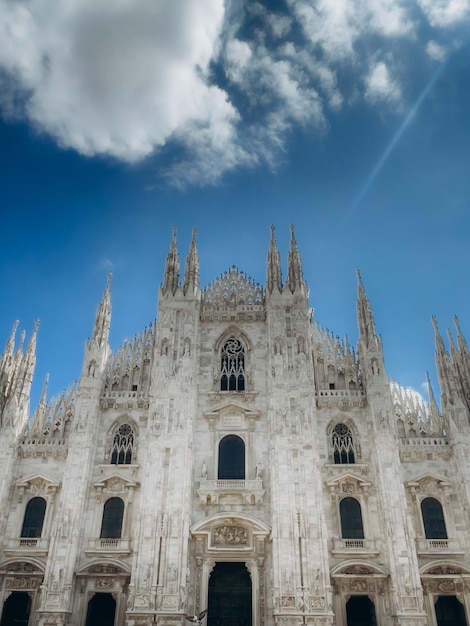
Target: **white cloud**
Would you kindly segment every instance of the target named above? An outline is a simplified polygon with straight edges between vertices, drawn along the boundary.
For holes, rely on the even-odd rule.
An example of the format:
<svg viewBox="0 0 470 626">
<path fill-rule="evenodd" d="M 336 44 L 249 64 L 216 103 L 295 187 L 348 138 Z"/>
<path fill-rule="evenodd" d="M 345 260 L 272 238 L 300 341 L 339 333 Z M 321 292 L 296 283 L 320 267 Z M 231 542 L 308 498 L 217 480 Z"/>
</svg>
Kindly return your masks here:
<svg viewBox="0 0 470 626">
<path fill-rule="evenodd" d="M 27 115 L 38 127 L 54 136 L 61 145 L 73 148 L 86 155 L 107 154 L 130 161 L 142 158 L 167 141 L 171 134 L 189 121 L 201 120 L 205 123 L 228 123 L 236 117 L 233 108 L 217 87 L 210 85 L 205 74 L 214 54 L 224 17 L 223 0 L 160 0 L 157 4 L 152 0 L 122 0 L 116 3 L 97 3 L 91 0 L 72 0 L 60 3 L 50 0 L 35 3 L 6 2 L 0 16 L 0 57 L 2 66 L 18 79 L 18 83 L 29 95 L 26 104 Z M 217 108 L 217 116 L 207 114 L 212 106 Z"/>
<path fill-rule="evenodd" d="M 389 70 L 386 64 L 382 61 L 376 63 L 371 67 L 370 72 L 365 81 L 366 85 L 365 97 L 369 102 L 374 103 L 380 101 L 386 101 L 392 103 L 400 103 L 401 99 L 401 91 L 397 82 L 391 78 Z"/>
<path fill-rule="evenodd" d="M 435 27 L 446 27 L 461 21 L 469 16 L 470 12 L 470 0 L 417 0 L 420 7 L 431 25 Z"/>
<path fill-rule="evenodd" d="M 430 40 L 426 46 L 426 51 L 429 56 L 433 59 L 438 61 L 442 61 L 445 57 L 447 52 L 445 47 L 439 44 L 436 41 Z"/>
<path fill-rule="evenodd" d="M 411 47 L 440 61 L 447 47 L 441 33 L 468 17 L 470 0 L 286 0 L 286 10 L 269 11 L 269 0 L 243 4 L 235 0 L 124 0 L 100 3 L 93 0 L 3 0 L 0 4 L 0 104 L 4 114 L 21 116 L 54 138 L 61 146 L 74 149 L 85 155 L 108 155 L 131 162 L 156 154 L 166 144 L 177 145 L 182 156 L 170 168 L 160 167 L 176 185 L 215 183 L 225 171 L 262 162 L 275 165 L 282 154 L 286 137 L 294 125 L 326 129 L 330 112 L 364 98 L 370 106 L 399 106 L 404 98 L 400 87 Z M 418 39 L 424 21 L 442 30 L 427 45 Z M 408 50 L 399 58 L 399 46 L 406 40 Z"/>
</svg>

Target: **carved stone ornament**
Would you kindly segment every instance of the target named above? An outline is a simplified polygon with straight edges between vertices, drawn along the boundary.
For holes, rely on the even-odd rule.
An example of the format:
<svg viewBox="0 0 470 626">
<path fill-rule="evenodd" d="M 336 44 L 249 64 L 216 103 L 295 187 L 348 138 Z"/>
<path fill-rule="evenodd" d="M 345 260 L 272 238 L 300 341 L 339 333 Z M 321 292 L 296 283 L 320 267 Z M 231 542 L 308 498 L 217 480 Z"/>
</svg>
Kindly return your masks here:
<svg viewBox="0 0 470 626">
<path fill-rule="evenodd" d="M 212 529 L 212 545 L 229 545 L 231 546 L 248 545 L 248 531 L 243 527 L 232 525 L 224 525 Z"/>
<path fill-rule="evenodd" d="M 372 570 L 364 566 L 356 565 L 345 569 L 340 573 L 342 574 L 353 575 L 371 575 L 373 574 Z"/>
<path fill-rule="evenodd" d="M 357 579 L 350 581 L 350 587 L 351 591 L 358 592 L 362 592 L 367 591 L 367 584 L 366 580 Z"/>
<path fill-rule="evenodd" d="M 458 568 L 442 565 L 444 566 L 439 566 L 429 570 L 428 574 L 437 575 L 457 575 L 462 573 L 462 571 Z"/>
<path fill-rule="evenodd" d="M 7 577 L 5 583 L 6 589 L 16 590 L 21 589 L 21 590 L 28 589 L 36 589 L 39 585 L 40 579 L 29 576 L 15 576 L 11 577 Z"/>
<path fill-rule="evenodd" d="M 17 562 L 7 566 L 6 571 L 8 572 L 23 573 L 31 573 L 35 572 L 39 573 L 40 572 L 39 568 L 31 564 L 23 562 Z"/>
<path fill-rule="evenodd" d="M 440 582 L 439 581 L 438 588 L 439 590 L 445 592 L 454 592 L 456 587 L 454 582 L 449 580 L 445 580 Z"/>
</svg>

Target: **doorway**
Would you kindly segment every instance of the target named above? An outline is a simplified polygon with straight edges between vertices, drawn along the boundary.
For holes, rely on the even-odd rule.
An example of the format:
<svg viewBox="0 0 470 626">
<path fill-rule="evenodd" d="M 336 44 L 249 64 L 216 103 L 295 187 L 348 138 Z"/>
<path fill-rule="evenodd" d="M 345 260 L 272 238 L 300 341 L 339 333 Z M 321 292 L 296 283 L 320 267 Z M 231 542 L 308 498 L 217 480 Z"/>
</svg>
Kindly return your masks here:
<svg viewBox="0 0 470 626">
<path fill-rule="evenodd" d="M 436 615 L 438 626 L 467 626 L 464 607 L 459 601 L 456 596 L 440 596 L 435 605 Z"/>
<path fill-rule="evenodd" d="M 352 596 L 348 601 L 346 605 L 347 619 L 347 626 L 376 626 L 377 624 L 374 604 L 368 596 Z"/>
<path fill-rule="evenodd" d="M 1 626 L 9 626 L 13 624 L 17 624 L 27 626 L 29 621 L 31 606 L 31 599 L 27 592 L 23 592 L 13 591 L 4 603 L 4 607 L 2 615 Z"/>
<path fill-rule="evenodd" d="M 212 572 L 209 581 L 207 626 L 252 626 L 252 587 L 251 578 L 245 564 L 240 562 L 217 562 Z"/>
<path fill-rule="evenodd" d="M 97 593 L 89 600 L 85 626 L 114 626 L 115 619 L 116 601 L 110 593 Z"/>
</svg>

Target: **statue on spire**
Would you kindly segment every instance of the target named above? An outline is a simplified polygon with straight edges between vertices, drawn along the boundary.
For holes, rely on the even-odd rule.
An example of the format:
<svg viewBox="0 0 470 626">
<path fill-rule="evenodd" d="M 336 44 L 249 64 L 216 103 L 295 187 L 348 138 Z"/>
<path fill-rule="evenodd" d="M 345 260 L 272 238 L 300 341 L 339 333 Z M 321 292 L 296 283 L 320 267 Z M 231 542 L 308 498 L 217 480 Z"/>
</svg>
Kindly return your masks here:
<svg viewBox="0 0 470 626">
<path fill-rule="evenodd" d="M 163 295 L 166 295 L 169 291 L 173 296 L 178 288 L 179 276 L 179 257 L 177 249 L 176 233 L 177 231 L 175 226 L 173 229 L 173 238 L 171 243 L 170 250 L 167 256 L 165 267 L 164 280 L 162 290 Z"/>
<path fill-rule="evenodd" d="M 194 294 L 199 288 L 199 259 L 196 244 L 196 228 L 193 228 L 190 249 L 186 259 L 185 271 L 183 285 L 183 292 L 185 296 L 189 291 Z"/>
<path fill-rule="evenodd" d="M 270 246 L 267 261 L 267 290 L 269 294 L 272 294 L 275 288 L 280 293 L 282 293 L 282 280 L 280 258 L 279 251 L 278 253 L 274 234 L 275 228 L 272 224 L 271 229 L 271 233 Z"/>
<path fill-rule="evenodd" d="M 98 308 L 94 325 L 92 341 L 100 348 L 107 343 L 109 335 L 111 316 L 111 303 L 110 286 L 112 277 L 112 273 L 108 273 L 106 288 L 105 289 L 102 300 Z"/>
<path fill-rule="evenodd" d="M 297 246 L 294 230 L 294 226 L 292 223 L 290 226 L 291 233 L 290 250 L 288 256 L 288 286 L 292 294 L 297 290 L 302 290 L 305 286 L 303 279 L 303 274 L 300 255 Z"/>
</svg>

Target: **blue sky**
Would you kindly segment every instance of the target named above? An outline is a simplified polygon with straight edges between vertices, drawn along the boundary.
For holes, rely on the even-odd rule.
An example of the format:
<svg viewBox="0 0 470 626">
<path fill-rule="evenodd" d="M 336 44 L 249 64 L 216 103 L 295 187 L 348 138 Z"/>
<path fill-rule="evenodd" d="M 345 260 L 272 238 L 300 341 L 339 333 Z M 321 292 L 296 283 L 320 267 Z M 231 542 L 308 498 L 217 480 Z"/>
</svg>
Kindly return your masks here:
<svg viewBox="0 0 470 626">
<path fill-rule="evenodd" d="M 36 317 L 40 319 L 33 410 L 46 373 L 50 372 L 49 396 L 55 395 L 79 376 L 83 351 L 109 271 L 113 271 L 111 344 L 114 349 L 155 318 L 157 297 L 173 226 L 177 226 L 181 263 L 188 250 L 192 226 L 196 226 L 203 286 L 234 264 L 260 282 L 265 281 L 270 225 L 274 223 L 285 274 L 290 223 L 294 223 L 315 318 L 335 333 L 357 341 L 355 268 L 359 266 L 384 344 L 389 376 L 420 390 L 427 368 L 435 385 L 434 341 L 430 315 L 436 315 L 443 334 L 457 313 L 463 331 L 470 340 L 469 252 L 470 216 L 470 0 L 283 0 L 256 2 L 209 0 L 123 0 L 119 4 L 72 0 L 66 3 L 3 0 L 0 9 L 0 147 L 1 153 L 0 344 L 5 343 L 16 318 L 29 337 Z"/>
</svg>

